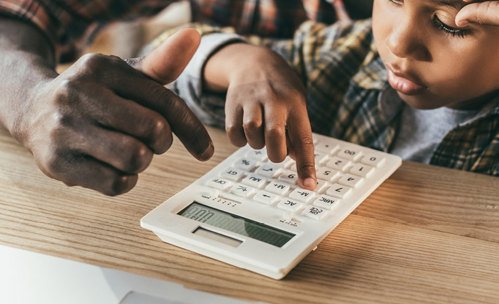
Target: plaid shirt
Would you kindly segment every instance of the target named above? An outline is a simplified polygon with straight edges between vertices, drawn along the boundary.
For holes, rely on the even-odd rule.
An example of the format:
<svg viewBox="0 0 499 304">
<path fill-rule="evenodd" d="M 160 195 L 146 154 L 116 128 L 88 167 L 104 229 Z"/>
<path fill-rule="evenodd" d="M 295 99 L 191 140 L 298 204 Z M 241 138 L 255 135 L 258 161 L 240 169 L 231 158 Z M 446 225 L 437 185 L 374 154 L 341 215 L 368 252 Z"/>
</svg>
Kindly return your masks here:
<svg viewBox="0 0 499 304">
<path fill-rule="evenodd" d="M 247 40 L 253 43 L 268 46 L 283 56 L 298 74 L 307 88 L 307 106 L 313 131 L 379 150 L 389 152 L 396 138 L 405 104 L 388 85 L 387 72 L 374 44 L 370 20 L 355 22 L 339 22 L 331 26 L 310 21 L 303 24 L 297 31 L 293 39 L 287 40 L 276 40 L 253 37 Z M 458 126 L 447 133 L 432 155 L 430 163 L 436 165 L 499 176 L 499 94 L 471 120 Z M 224 98 L 202 91 L 201 68 L 196 72 L 189 71 L 189 65 L 185 72 L 170 86 L 185 99 L 204 122 L 219 126 L 224 125 Z M 200 25 L 196 27 L 204 34 L 208 34 L 221 31 L 208 26 Z M 167 38 L 167 33 L 153 42 L 151 46 L 157 45 Z M 223 29 L 224 32 L 234 33 L 233 29 Z M 395 94 L 395 98 L 390 98 L 389 93 Z M 208 58 L 209 54 L 205 54 L 203 58 Z"/>
<path fill-rule="evenodd" d="M 77 57 L 95 31 L 105 23 L 115 20 L 131 20 L 146 16 L 152 16 L 176 0 L 136 0 L 122 1 L 118 0 L 82 1 L 71 0 L 61 1 L 37 0 L 0 0 L 0 14 L 8 15 L 32 22 L 46 34 L 52 42 L 58 54 L 62 54 L 61 61 L 70 61 Z M 308 19 L 331 23 L 336 19 L 332 4 L 325 0 L 190 0 L 192 11 L 193 21 L 208 21 L 221 26 L 233 26 L 240 34 L 256 34 L 263 37 L 274 37 L 289 38 L 300 24 Z"/>
</svg>

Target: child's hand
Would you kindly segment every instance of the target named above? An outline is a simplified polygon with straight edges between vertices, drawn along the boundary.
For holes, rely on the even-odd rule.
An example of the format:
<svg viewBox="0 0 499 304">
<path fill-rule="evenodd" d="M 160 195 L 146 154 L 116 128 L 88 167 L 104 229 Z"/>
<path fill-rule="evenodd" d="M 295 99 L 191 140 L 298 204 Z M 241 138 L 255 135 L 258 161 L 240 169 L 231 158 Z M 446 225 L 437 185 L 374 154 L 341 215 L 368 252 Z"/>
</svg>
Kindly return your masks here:
<svg viewBox="0 0 499 304">
<path fill-rule="evenodd" d="M 300 186 L 309 189 L 315 189 L 316 183 L 313 143 L 311 128 L 307 112 L 304 86 L 289 65 L 278 55 L 269 49 L 245 44 L 232 44 L 223 48 L 210 58 L 205 67 L 205 83 L 209 89 L 221 91 L 227 89 L 227 97 L 225 109 L 226 117 L 226 131 L 232 143 L 238 146 L 243 146 L 247 143 L 252 147 L 258 149 L 266 146 L 269 159 L 274 162 L 282 162 L 288 153 L 296 160 Z"/>
<path fill-rule="evenodd" d="M 463 2 L 470 3 L 462 8 L 457 15 L 455 19 L 456 26 L 463 27 L 470 23 L 474 23 L 492 25 L 499 26 L 499 1 L 495 0 L 488 1 L 472 0 L 463 0 Z"/>
</svg>

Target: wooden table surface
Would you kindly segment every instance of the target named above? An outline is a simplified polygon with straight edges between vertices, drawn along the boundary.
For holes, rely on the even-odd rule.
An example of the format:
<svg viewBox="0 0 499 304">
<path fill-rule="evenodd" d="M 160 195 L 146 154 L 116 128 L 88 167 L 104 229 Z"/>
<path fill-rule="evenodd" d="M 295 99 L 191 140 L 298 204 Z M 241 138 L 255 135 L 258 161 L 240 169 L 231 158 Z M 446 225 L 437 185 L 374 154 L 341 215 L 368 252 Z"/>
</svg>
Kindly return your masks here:
<svg viewBox="0 0 499 304">
<path fill-rule="evenodd" d="M 5 245 L 183 284 L 185 287 L 246 300 L 274 303 L 410 303 L 499 303 L 499 178 L 406 162 L 343 222 L 283 280 L 278 281 L 207 258 L 162 242 L 151 232 L 140 227 L 139 219 L 156 206 L 206 172 L 234 150 L 221 130 L 210 129 L 216 146 L 216 153 L 212 160 L 202 163 L 195 161 L 177 140 L 172 148 L 166 154 L 155 157 L 150 167 L 140 176 L 138 184 L 130 193 L 115 197 L 107 197 L 96 192 L 78 187 L 68 187 L 43 175 L 37 167 L 30 153 L 18 144 L 4 130 L 0 130 L 0 243 Z"/>
</svg>

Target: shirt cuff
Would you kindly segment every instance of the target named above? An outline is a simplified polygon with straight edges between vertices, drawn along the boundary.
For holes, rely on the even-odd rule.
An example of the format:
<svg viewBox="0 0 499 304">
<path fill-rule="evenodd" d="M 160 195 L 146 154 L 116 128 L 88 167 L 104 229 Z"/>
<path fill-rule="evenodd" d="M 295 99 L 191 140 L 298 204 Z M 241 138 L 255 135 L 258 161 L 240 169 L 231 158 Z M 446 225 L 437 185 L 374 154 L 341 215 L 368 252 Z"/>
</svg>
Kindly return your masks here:
<svg viewBox="0 0 499 304">
<path fill-rule="evenodd" d="M 202 37 L 201 40 L 200 45 L 195 54 L 185 69 L 181 76 L 183 81 L 188 81 L 195 90 L 197 96 L 201 96 L 202 92 L 203 73 L 204 67 L 209 57 L 215 53 L 220 48 L 233 42 L 245 42 L 244 38 L 236 34 L 214 33 Z"/>
<path fill-rule="evenodd" d="M 202 37 L 200 45 L 195 54 L 182 73 L 174 83 L 174 87 L 177 94 L 182 98 L 201 121 L 206 124 L 221 127 L 224 123 L 223 110 L 225 103 L 225 98 L 224 94 L 210 94 L 203 91 L 203 73 L 204 67 L 209 57 L 222 47 L 233 42 L 245 42 L 245 39 L 236 34 L 214 33 Z"/>
</svg>

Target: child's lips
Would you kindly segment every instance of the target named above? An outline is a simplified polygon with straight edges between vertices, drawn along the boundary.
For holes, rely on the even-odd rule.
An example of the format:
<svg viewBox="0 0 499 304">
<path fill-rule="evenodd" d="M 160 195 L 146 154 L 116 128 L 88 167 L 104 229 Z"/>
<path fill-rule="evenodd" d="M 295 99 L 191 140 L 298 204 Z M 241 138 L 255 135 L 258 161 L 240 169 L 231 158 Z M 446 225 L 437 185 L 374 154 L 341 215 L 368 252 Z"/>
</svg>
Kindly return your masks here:
<svg viewBox="0 0 499 304">
<path fill-rule="evenodd" d="M 389 68 L 388 73 L 388 79 L 389 83 L 393 89 L 401 93 L 408 95 L 416 95 L 420 93 L 425 90 L 427 90 L 425 86 L 414 81 L 408 79 L 409 76 L 407 76 L 404 74 L 392 72 Z"/>
</svg>

